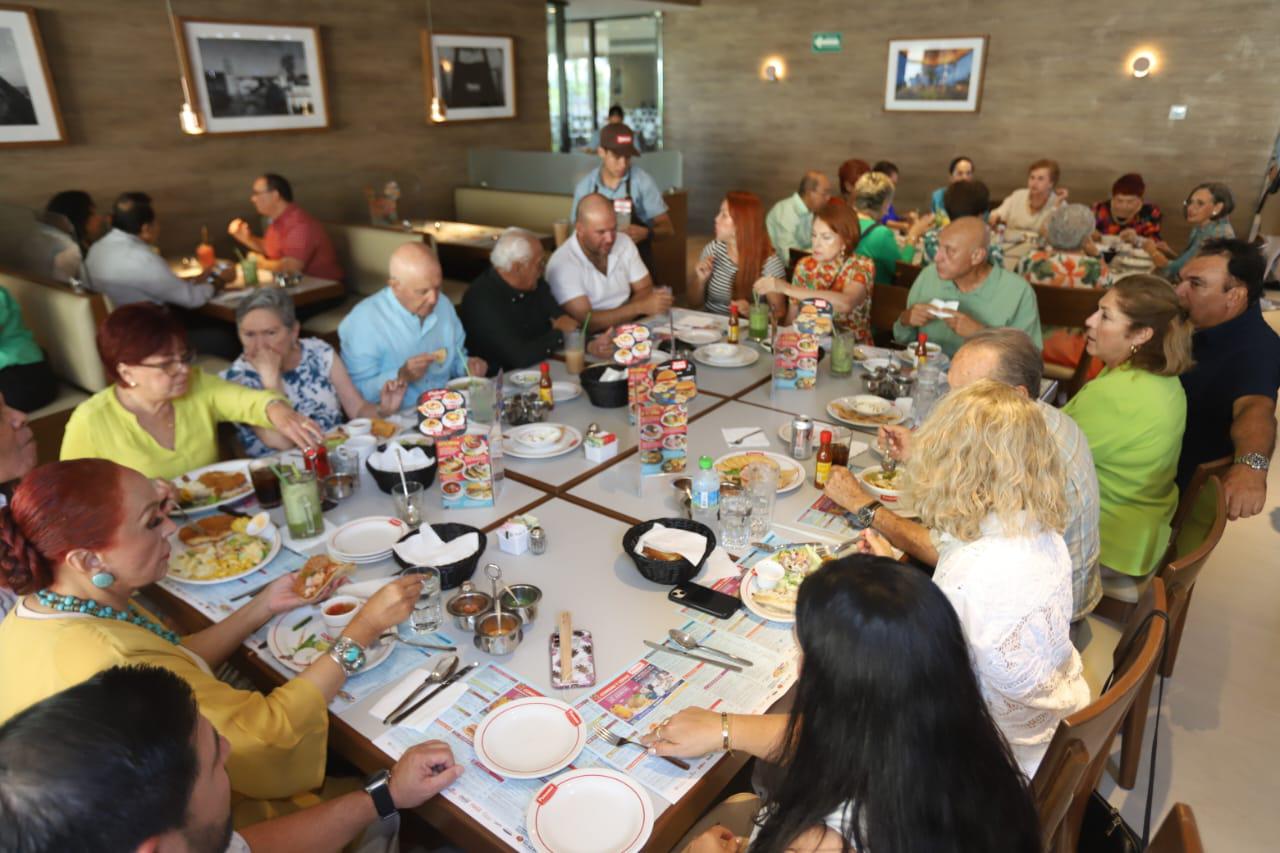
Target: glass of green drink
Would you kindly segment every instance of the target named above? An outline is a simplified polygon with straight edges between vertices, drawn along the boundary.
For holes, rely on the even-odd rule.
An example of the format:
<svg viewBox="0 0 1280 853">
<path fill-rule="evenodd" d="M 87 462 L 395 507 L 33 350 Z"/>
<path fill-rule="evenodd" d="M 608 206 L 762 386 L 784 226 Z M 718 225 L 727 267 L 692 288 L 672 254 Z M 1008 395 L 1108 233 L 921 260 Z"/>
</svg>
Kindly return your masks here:
<svg viewBox="0 0 1280 853">
<path fill-rule="evenodd" d="M 838 328 L 833 331 L 830 369 L 833 376 L 846 376 L 852 372 L 854 350 L 856 341 L 854 334 L 851 330 Z"/>
<path fill-rule="evenodd" d="M 749 323 L 749 334 L 752 340 L 762 341 L 767 337 L 770 317 L 770 308 L 767 303 L 758 301 L 751 304 L 748 315 Z"/>
</svg>

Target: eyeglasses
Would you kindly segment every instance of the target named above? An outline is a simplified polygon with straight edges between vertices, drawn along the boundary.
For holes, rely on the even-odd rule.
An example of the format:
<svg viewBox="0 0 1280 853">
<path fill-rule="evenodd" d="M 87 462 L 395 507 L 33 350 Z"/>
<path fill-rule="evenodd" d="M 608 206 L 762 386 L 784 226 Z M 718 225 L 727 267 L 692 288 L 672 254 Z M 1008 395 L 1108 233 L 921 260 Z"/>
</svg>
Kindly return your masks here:
<svg viewBox="0 0 1280 853">
<path fill-rule="evenodd" d="M 270 194 L 273 190 L 269 187 L 263 189 L 251 188 L 251 196 L 258 196 Z"/>
<path fill-rule="evenodd" d="M 133 366 L 139 367 L 159 369 L 164 371 L 167 375 L 176 375 L 184 367 L 189 368 L 195 361 L 198 355 L 193 351 L 188 351 L 175 357 L 161 362 L 145 363 L 139 363 Z"/>
</svg>

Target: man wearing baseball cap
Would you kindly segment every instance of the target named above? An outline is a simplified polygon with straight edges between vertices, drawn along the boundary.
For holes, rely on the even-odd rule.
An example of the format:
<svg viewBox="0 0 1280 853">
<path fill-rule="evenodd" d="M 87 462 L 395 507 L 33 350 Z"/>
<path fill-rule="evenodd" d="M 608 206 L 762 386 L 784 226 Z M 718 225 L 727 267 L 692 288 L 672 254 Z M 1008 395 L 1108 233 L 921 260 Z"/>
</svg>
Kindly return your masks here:
<svg viewBox="0 0 1280 853">
<path fill-rule="evenodd" d="M 575 188 L 571 218 L 576 221 L 578 205 L 583 197 L 596 192 L 612 201 L 618 222 L 618 230 L 627 234 L 636 244 L 647 267 L 652 270 L 651 240 L 655 236 L 671 236 L 674 230 L 667 208 L 657 184 L 647 172 L 631 165 L 631 159 L 640 156 L 635 144 L 635 132 L 626 123 L 606 124 L 600 131 L 600 143 L 597 152 L 601 159 L 601 166 L 580 180 Z"/>
</svg>

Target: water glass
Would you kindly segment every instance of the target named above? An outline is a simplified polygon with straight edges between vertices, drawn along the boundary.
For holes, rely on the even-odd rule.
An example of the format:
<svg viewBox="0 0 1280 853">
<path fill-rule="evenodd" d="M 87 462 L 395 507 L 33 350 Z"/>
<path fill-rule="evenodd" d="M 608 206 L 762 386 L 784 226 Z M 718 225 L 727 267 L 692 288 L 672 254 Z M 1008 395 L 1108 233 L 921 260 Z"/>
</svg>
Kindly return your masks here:
<svg viewBox="0 0 1280 853">
<path fill-rule="evenodd" d="M 391 492 L 396 515 L 409 526 L 414 529 L 418 528 L 425 517 L 425 508 L 426 490 L 420 482 L 408 481 L 403 483 L 399 482 L 393 484 Z"/>
<path fill-rule="evenodd" d="M 328 456 L 332 475 L 350 475 L 353 490 L 358 490 L 360 483 L 360 459 L 359 454 L 344 446 L 340 446 Z"/>
<path fill-rule="evenodd" d="M 852 373 L 854 351 L 856 340 L 852 330 L 838 328 L 833 331 L 832 338 L 832 347 L 830 367 L 831 374 L 835 376 L 846 376 Z"/>
<path fill-rule="evenodd" d="M 750 541 L 753 498 L 745 489 L 729 489 L 722 486 L 720 506 L 720 537 L 719 544 L 727 551 L 740 554 L 746 550 Z"/>
<path fill-rule="evenodd" d="M 748 465 L 743 471 L 741 476 L 744 486 L 752 501 L 752 509 L 750 521 L 750 536 L 758 541 L 768 534 L 771 526 L 777 490 L 779 471 L 772 466 L 764 463 L 756 462 Z"/>
<path fill-rule="evenodd" d="M 490 423 L 494 421 L 496 404 L 496 382 L 484 377 L 472 377 L 469 386 L 469 414 L 475 421 L 483 423 Z"/>
<path fill-rule="evenodd" d="M 432 642 L 428 635 L 440 627 L 443 619 L 441 578 L 438 569 L 430 567 L 411 567 L 405 571 L 405 576 L 418 578 L 422 584 L 407 623 L 409 629 L 402 638 L 412 644 L 416 639 L 420 642 Z"/>
</svg>

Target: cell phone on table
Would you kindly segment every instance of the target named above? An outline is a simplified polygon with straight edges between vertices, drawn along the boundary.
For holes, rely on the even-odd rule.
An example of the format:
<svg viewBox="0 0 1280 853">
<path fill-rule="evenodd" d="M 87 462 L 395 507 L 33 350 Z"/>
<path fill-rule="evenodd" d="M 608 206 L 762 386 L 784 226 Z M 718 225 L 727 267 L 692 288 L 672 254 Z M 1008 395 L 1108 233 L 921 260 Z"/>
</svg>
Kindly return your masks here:
<svg viewBox="0 0 1280 853">
<path fill-rule="evenodd" d="M 668 595 L 669 600 L 683 606 L 687 606 L 720 618 L 729 618 L 740 608 L 741 602 L 739 598 L 696 584 L 686 582 L 679 584 L 672 588 Z"/>
<path fill-rule="evenodd" d="M 596 673 L 594 657 L 594 643 L 590 631 L 574 629 L 572 633 L 571 648 L 571 674 L 569 682 L 562 682 L 560 675 L 560 635 L 558 631 L 552 631 L 550 641 L 551 683 L 553 688 L 562 689 L 594 686 L 596 680 Z"/>
</svg>

